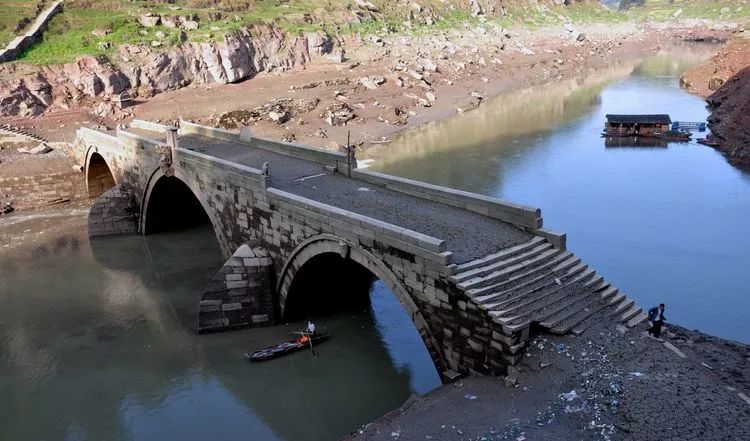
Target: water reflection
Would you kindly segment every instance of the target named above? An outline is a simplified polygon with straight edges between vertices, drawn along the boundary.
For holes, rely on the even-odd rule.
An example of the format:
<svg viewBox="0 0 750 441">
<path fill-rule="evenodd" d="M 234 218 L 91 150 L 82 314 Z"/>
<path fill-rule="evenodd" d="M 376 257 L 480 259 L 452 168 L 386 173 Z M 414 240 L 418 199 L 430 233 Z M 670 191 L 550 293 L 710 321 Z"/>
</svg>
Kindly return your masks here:
<svg viewBox="0 0 750 441">
<path fill-rule="evenodd" d="M 417 332 L 395 298 L 377 284 L 373 292 L 373 310 L 321 319 L 320 327 L 335 337 L 317 350 L 317 358 L 304 351 L 266 364 L 247 364 L 243 352 L 285 339 L 302 324 L 201 336 L 194 333 L 199 292 L 223 260 L 210 227 L 201 230 L 142 237 L 96 239 L 89 248 L 85 233 L 62 236 L 33 249 L 0 256 L 3 283 L 0 287 L 0 390 L 4 404 L 0 406 L 0 439 L 139 440 L 186 439 L 330 440 L 336 438 L 400 405 L 413 392 L 427 392 L 440 382 Z"/>
<path fill-rule="evenodd" d="M 561 85 L 531 89 L 497 97 L 473 112 L 405 134 L 388 145 L 376 146 L 370 154 L 373 169 L 451 187 L 456 187 L 542 208 L 546 226 L 568 232 L 570 248 L 645 308 L 665 301 L 676 323 L 750 343 L 750 328 L 744 325 L 746 309 L 744 272 L 750 263 L 750 231 L 745 226 L 750 218 L 750 177 L 730 166 L 717 151 L 694 143 L 667 143 L 667 148 L 634 146 L 608 148 L 601 136 L 606 113 L 668 113 L 676 120 L 705 121 L 707 116 L 704 101 L 679 89 L 679 74 L 717 49 L 707 45 L 687 46 L 637 62 L 623 61 L 582 80 L 570 80 Z"/>
</svg>

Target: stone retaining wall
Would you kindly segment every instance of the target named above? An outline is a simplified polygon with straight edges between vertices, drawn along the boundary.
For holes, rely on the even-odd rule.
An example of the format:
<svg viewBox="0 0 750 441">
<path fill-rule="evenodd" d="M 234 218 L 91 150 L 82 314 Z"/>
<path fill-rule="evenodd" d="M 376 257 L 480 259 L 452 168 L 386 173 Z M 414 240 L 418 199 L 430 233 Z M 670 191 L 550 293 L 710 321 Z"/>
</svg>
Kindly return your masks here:
<svg viewBox="0 0 750 441">
<path fill-rule="evenodd" d="M 15 209 L 19 210 L 30 209 L 37 209 L 63 202 L 67 199 L 71 201 L 87 199 L 87 192 L 83 175 L 79 172 L 72 171 L 43 175 L 0 178 L 0 195 L 9 195 Z"/>
<path fill-rule="evenodd" d="M 62 0 L 55 2 L 47 9 L 40 14 L 26 33 L 16 38 L 9 43 L 6 48 L 0 51 L 0 63 L 11 61 L 17 58 L 21 53 L 32 45 L 41 37 L 49 22 L 58 12 L 62 11 Z"/>
</svg>

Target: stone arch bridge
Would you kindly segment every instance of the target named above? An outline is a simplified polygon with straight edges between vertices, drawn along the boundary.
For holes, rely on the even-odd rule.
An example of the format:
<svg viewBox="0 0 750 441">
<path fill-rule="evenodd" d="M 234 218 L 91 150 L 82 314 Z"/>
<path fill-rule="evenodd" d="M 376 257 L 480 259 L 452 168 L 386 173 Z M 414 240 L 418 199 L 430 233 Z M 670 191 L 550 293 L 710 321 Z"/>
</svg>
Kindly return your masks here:
<svg viewBox="0 0 750 441">
<path fill-rule="evenodd" d="M 499 375 L 518 360 L 532 332 L 581 333 L 594 316 L 635 325 L 646 317 L 640 308 L 565 248 L 565 235 L 544 229 L 540 210 L 474 194 L 355 168 L 356 160 L 349 155 L 253 136 L 247 131 L 236 132 L 202 126 L 183 121 L 177 129 L 136 119 L 128 128 L 115 131 L 79 130 L 72 151 L 84 165 L 89 196 L 97 198 L 88 217 L 90 235 L 148 234 L 210 222 L 228 260 L 211 281 L 200 300 L 199 331 L 270 325 L 339 305 L 357 305 L 367 294 L 371 280 L 380 279 L 391 289 L 410 316 L 438 370 L 449 378 L 456 371 Z"/>
</svg>

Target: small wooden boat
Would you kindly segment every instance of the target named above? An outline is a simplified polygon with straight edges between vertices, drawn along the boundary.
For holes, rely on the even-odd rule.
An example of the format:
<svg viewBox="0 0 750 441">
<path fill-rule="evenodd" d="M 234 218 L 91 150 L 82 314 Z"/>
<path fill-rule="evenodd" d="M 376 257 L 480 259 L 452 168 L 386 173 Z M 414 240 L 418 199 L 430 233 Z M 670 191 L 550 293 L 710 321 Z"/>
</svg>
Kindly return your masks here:
<svg viewBox="0 0 750 441">
<path fill-rule="evenodd" d="M 705 138 L 699 138 L 701 139 L 697 139 L 697 143 L 708 146 L 714 147 L 718 147 L 719 145 L 719 143 L 715 141 L 709 140 Z"/>
<path fill-rule="evenodd" d="M 311 349 L 311 343 L 303 337 L 291 340 L 251 352 L 245 353 L 245 356 L 249 361 L 254 362 L 265 361 L 273 359 L 299 351 Z M 314 347 L 330 338 L 330 336 L 325 334 L 321 334 L 311 337 L 312 343 L 312 347 Z"/>
<path fill-rule="evenodd" d="M 678 141 L 685 142 L 690 141 L 692 135 L 688 132 L 678 132 L 669 130 L 661 133 L 655 133 L 641 134 L 638 136 L 650 137 L 657 138 L 669 141 Z"/>
</svg>

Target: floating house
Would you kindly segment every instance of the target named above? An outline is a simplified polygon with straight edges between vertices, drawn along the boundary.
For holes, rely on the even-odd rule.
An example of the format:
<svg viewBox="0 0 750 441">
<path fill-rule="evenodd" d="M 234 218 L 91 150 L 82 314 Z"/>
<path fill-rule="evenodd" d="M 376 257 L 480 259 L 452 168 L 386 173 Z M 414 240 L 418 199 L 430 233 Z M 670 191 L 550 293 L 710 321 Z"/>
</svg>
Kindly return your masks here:
<svg viewBox="0 0 750 441">
<path fill-rule="evenodd" d="M 607 136 L 627 136 L 638 135 L 642 136 L 661 135 L 670 131 L 671 119 L 669 115 L 665 114 L 633 115 L 622 115 L 606 114 L 606 121 L 607 119 L 605 130 Z"/>
</svg>

